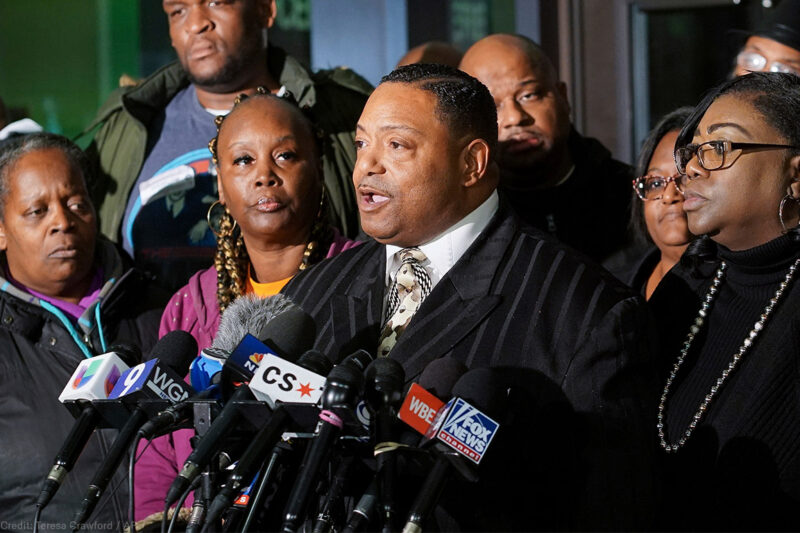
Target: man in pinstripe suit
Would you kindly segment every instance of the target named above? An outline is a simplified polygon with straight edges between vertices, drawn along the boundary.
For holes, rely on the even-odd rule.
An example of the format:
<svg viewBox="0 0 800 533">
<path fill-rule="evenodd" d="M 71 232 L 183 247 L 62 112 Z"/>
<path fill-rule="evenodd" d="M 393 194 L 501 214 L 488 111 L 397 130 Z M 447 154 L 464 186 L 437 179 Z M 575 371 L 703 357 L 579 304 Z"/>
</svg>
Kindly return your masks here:
<svg viewBox="0 0 800 533">
<path fill-rule="evenodd" d="M 443 357 L 457 358 L 470 368 L 493 367 L 508 386 L 509 406 L 493 449 L 482 464 L 478 485 L 451 483 L 442 498 L 439 527 L 493 530 L 646 528 L 650 525 L 653 487 L 654 386 L 650 383 L 650 321 L 642 300 L 590 261 L 535 229 L 524 227 L 496 192 L 498 173 L 492 158 L 497 141 L 495 105 L 486 87 L 462 72 L 438 65 L 408 65 L 388 74 L 369 98 L 356 130 L 357 157 L 354 179 L 364 231 L 375 239 L 297 275 L 284 291 L 309 313 L 318 324 L 316 347 L 335 361 L 360 347 L 375 353 L 386 314 L 387 301 L 399 263 L 395 253 L 411 246 L 423 251 L 432 288 L 388 355 L 403 364 L 407 381 L 414 381 L 430 361 Z"/>
</svg>

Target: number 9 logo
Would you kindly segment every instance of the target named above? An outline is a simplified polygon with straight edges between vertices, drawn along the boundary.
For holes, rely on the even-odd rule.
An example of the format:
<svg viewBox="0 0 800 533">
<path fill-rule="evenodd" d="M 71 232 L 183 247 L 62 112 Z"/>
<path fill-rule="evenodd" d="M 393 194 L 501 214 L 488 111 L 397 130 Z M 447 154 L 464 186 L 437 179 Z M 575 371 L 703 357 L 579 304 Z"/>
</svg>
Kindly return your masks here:
<svg viewBox="0 0 800 533">
<path fill-rule="evenodd" d="M 144 371 L 147 363 L 141 363 L 131 369 L 125 378 L 123 384 L 125 385 L 124 389 L 120 392 L 118 396 L 125 396 L 129 391 L 136 383 Z"/>
</svg>

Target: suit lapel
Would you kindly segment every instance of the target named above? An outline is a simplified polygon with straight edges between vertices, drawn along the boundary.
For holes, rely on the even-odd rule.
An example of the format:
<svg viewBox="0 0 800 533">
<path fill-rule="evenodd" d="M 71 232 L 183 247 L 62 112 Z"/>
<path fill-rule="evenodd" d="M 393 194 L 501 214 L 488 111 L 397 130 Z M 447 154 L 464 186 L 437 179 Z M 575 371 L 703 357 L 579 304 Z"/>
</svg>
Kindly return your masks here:
<svg viewBox="0 0 800 533">
<path fill-rule="evenodd" d="M 377 347 L 380 330 L 385 272 L 385 250 L 382 245 L 374 242 L 362 245 L 364 249 L 359 258 L 358 265 L 364 265 L 364 270 L 358 269 L 344 294 L 335 294 L 331 300 L 331 319 L 335 346 L 340 347 L 339 356 L 345 356 L 361 347 L 374 354 Z"/>
<path fill-rule="evenodd" d="M 486 229 L 438 284 L 424 302 L 389 355 L 404 365 L 407 382 L 415 379 L 431 361 L 443 356 L 486 319 L 502 300 L 502 295 L 492 293 L 492 283 L 515 233 L 516 223 L 502 204 L 497 214 Z"/>
</svg>

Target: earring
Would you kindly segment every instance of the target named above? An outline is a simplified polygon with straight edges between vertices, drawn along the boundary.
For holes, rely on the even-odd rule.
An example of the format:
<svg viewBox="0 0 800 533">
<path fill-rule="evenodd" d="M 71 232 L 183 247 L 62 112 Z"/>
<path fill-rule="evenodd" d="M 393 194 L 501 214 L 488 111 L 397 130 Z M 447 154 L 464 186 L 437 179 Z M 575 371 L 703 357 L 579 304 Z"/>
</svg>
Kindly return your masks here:
<svg viewBox="0 0 800 533">
<path fill-rule="evenodd" d="M 222 237 L 222 234 L 219 229 L 219 222 L 222 216 L 222 214 L 217 215 L 213 211 L 220 205 L 223 209 L 223 214 L 229 213 L 227 212 L 227 208 L 219 200 L 215 200 L 210 206 L 207 212 L 207 222 L 209 227 L 212 232 L 218 239 Z M 237 223 L 234 218 L 231 232 L 236 229 Z"/>
<path fill-rule="evenodd" d="M 778 214 L 780 223 L 782 227 L 783 233 L 787 233 L 790 231 L 786 226 L 784 219 L 784 209 L 786 202 L 791 200 L 800 205 L 800 199 L 795 198 L 789 194 L 783 197 L 779 205 L 779 212 Z M 800 221 L 798 221 L 798 225 L 800 226 Z"/>
<path fill-rule="evenodd" d="M 322 221 L 325 213 L 326 201 L 326 189 L 323 183 L 321 189 L 320 200 L 319 204 L 318 211 L 315 218 L 316 221 Z"/>
</svg>

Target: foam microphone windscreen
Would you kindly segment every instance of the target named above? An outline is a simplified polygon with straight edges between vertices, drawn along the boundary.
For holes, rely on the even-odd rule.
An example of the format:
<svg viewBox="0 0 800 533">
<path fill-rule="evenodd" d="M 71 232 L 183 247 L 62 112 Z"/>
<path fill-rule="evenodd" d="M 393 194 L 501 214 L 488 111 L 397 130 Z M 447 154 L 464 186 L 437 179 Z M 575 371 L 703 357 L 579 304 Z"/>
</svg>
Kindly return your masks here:
<svg viewBox="0 0 800 533">
<path fill-rule="evenodd" d="M 453 388 L 456 383 L 467 370 L 466 365 L 458 360 L 448 357 L 443 357 L 430 362 L 422 372 L 418 381 L 419 385 L 442 401 L 448 401 L 453 394 Z"/>
<path fill-rule="evenodd" d="M 452 396 L 461 398 L 491 417 L 497 418 L 501 416 L 507 407 L 507 389 L 498 373 L 490 368 L 477 368 L 466 372 L 455 384 L 452 389 Z"/>
<path fill-rule="evenodd" d="M 289 357 L 293 360 L 313 347 L 316 334 L 316 325 L 312 318 L 302 309 L 287 298 L 283 297 L 289 304 L 270 321 L 266 322 L 255 336 L 264 343 L 276 350 L 280 355 Z"/>
<path fill-rule="evenodd" d="M 213 348 L 229 353 L 235 349 L 245 335 L 249 334 L 261 339 L 260 333 L 271 321 L 291 307 L 296 307 L 290 299 L 280 294 L 265 298 L 261 298 L 248 294 L 238 298 L 227 307 L 221 316 L 218 331 L 212 343 Z"/>
</svg>

